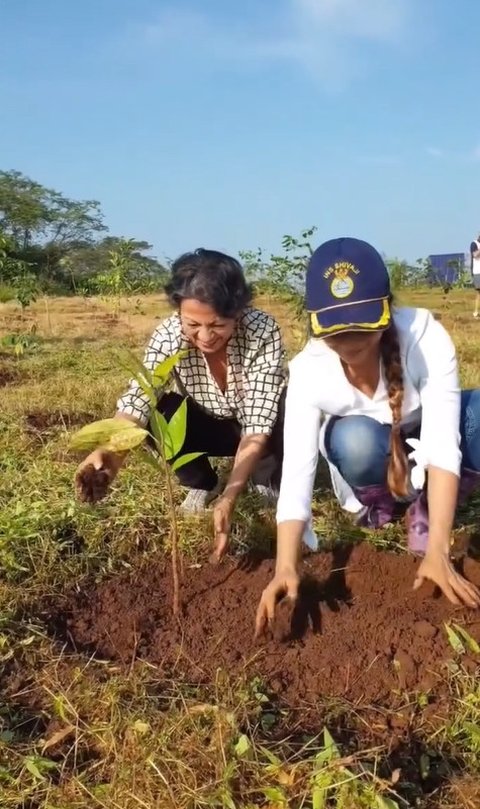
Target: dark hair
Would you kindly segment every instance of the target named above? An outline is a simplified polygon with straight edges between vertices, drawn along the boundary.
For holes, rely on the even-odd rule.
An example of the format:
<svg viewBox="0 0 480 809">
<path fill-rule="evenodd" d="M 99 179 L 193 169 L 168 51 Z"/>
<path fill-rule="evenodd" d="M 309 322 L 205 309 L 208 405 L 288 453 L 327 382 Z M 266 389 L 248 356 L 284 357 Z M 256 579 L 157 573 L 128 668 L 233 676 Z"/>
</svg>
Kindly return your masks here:
<svg viewBox="0 0 480 809">
<path fill-rule="evenodd" d="M 397 329 L 392 319 L 390 325 L 382 335 L 380 345 L 381 355 L 383 362 L 390 408 L 392 413 L 392 425 L 390 441 L 390 457 L 387 474 L 388 487 L 393 494 L 398 497 L 403 497 L 409 495 L 409 465 L 402 439 L 401 430 L 402 409 L 404 390 L 403 373 Z"/>
<path fill-rule="evenodd" d="M 195 299 L 212 307 L 219 316 L 227 318 L 236 318 L 252 301 L 252 289 L 246 281 L 241 264 L 236 259 L 217 251 L 200 248 L 193 252 L 185 253 L 175 260 L 171 268 L 171 276 L 164 289 L 172 306 L 178 309 L 183 299 Z"/>
</svg>

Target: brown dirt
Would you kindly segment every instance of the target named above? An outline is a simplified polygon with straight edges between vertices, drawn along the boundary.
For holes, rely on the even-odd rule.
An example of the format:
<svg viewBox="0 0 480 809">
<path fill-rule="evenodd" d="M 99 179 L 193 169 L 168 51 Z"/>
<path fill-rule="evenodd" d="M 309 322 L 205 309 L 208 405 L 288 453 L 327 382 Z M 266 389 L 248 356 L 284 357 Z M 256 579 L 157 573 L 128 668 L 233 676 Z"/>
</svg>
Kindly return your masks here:
<svg viewBox="0 0 480 809">
<path fill-rule="evenodd" d="M 285 603 L 280 605 L 273 633 L 259 641 L 253 639 L 254 617 L 260 594 L 272 575 L 273 561 L 263 560 L 249 566 L 231 559 L 218 566 L 194 566 L 186 570 L 183 583 L 183 617 L 178 627 L 171 616 L 172 585 L 169 567 L 151 562 L 146 569 L 117 577 L 76 595 L 63 615 L 64 629 L 77 648 L 95 649 L 104 657 L 119 659 L 128 665 L 137 656 L 155 663 L 165 675 L 193 683 L 212 683 L 219 666 L 231 673 L 262 676 L 271 691 L 290 707 L 314 705 L 320 697 L 337 697 L 356 703 L 392 707 L 399 702 L 398 689 L 427 691 L 441 680 L 443 664 L 453 656 L 442 624 L 451 618 L 466 628 L 473 637 L 480 641 L 480 615 L 453 607 L 429 585 L 414 593 L 412 587 L 417 561 L 411 557 L 378 551 L 365 544 L 307 557 L 302 595 L 294 611 Z M 480 585 L 480 566 L 467 558 L 464 571 L 471 580 Z M 475 661 L 463 658 L 468 667 L 475 667 Z"/>
<path fill-rule="evenodd" d="M 76 489 L 77 495 L 80 501 L 94 503 L 104 498 L 108 491 L 112 477 L 110 473 L 103 469 L 98 470 L 94 468 L 93 464 L 88 464 L 79 474 L 76 483 Z"/>
<path fill-rule="evenodd" d="M 82 412 L 72 413 L 57 411 L 45 412 L 39 411 L 30 413 L 25 416 L 25 431 L 31 436 L 41 440 L 42 436 L 52 436 L 60 430 L 67 430 L 82 426 L 94 420 L 94 414 Z"/>
</svg>

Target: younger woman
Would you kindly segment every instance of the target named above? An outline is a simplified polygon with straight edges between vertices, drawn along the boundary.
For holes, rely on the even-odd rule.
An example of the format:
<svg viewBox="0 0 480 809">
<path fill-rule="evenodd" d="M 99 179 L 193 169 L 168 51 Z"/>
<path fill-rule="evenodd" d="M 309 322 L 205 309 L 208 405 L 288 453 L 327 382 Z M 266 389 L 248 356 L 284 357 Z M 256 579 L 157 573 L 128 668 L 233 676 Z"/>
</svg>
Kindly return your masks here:
<svg viewBox="0 0 480 809">
<path fill-rule="evenodd" d="M 311 501 L 319 450 L 329 463 L 334 491 L 343 508 L 353 513 L 357 522 L 374 529 L 385 525 L 406 509 L 409 549 L 423 557 L 414 585 L 417 589 L 426 578 L 435 582 L 453 603 L 480 606 L 480 592 L 454 569 L 449 556 L 451 530 L 459 497 L 465 498 L 480 482 L 480 390 L 460 392 L 455 349 L 448 334 L 426 309 L 393 306 L 387 269 L 379 253 L 365 242 L 350 237 L 328 241 L 314 252 L 307 271 L 306 299 L 311 335 L 306 347 L 292 360 L 286 404 L 283 471 L 277 515 L 278 541 L 275 577 L 263 593 L 257 616 L 257 630 L 273 617 L 276 599 L 283 594 L 296 598 L 298 586 L 298 559 L 301 540 L 311 541 Z"/>
<path fill-rule="evenodd" d="M 182 256 L 174 262 L 165 291 L 175 312 L 155 329 L 145 354 L 144 364 L 151 372 L 163 360 L 185 349 L 186 353 L 176 366 L 173 373 L 175 391 L 163 394 L 156 405 L 168 421 L 183 400 L 187 398 L 187 433 L 181 453 L 201 452 L 205 454 L 179 469 L 177 475 L 180 483 L 189 490 L 181 507 L 185 513 L 200 512 L 221 493 L 218 479 L 208 456 L 234 457 L 233 469 L 214 511 L 217 557 L 222 556 L 227 547 L 232 513 L 237 499 L 251 477 L 259 493 L 271 500 L 280 476 L 283 447 L 281 405 L 286 376 L 283 347 L 279 327 L 273 318 L 264 312 L 251 307 L 251 292 L 240 265 L 235 259 L 216 251 L 200 249 Z M 125 455 L 99 449 L 91 453 L 79 467 L 76 477 L 77 492 L 81 500 L 94 501 L 103 496 L 122 465 Z M 134 379 L 128 390 L 117 402 L 117 417 L 132 421 L 143 427 L 149 425 L 150 401 Z"/>
</svg>

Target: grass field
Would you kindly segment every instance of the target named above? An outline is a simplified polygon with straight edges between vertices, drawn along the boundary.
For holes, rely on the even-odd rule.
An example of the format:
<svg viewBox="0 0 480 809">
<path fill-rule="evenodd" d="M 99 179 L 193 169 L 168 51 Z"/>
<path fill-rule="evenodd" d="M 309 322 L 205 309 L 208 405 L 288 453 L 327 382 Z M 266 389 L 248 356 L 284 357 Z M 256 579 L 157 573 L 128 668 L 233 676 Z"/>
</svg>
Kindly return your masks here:
<svg viewBox="0 0 480 809">
<path fill-rule="evenodd" d="M 90 587 L 157 564 L 165 552 L 168 529 L 164 486 L 152 470 L 131 458 L 107 500 L 94 508 L 76 503 L 71 485 L 77 460 L 68 449 L 70 433 L 89 420 L 110 416 L 127 380 L 118 359 L 123 349 L 141 351 L 157 320 L 168 312 L 161 296 L 125 302 L 117 318 L 106 300 L 76 298 L 40 300 L 23 314 L 13 302 L 0 307 L 0 338 L 17 333 L 30 335 L 20 350 L 6 341 L 0 351 L 0 677 L 3 697 L 0 707 L 0 809 L 148 809 L 210 807 L 242 808 L 357 807 L 478 807 L 480 803 L 480 689 L 474 644 L 467 656 L 453 650 L 441 673 L 442 700 L 399 685 L 396 713 L 388 708 L 388 731 L 375 735 L 371 706 L 323 697 L 322 725 L 312 731 L 304 713 L 301 720 L 271 694 L 268 680 L 218 668 L 209 683 L 183 682 L 137 654 L 128 662 L 76 648 L 67 634 L 59 635 L 56 622 L 69 598 L 88 580 Z M 457 343 L 464 387 L 480 385 L 480 324 L 472 319 L 471 293 L 418 290 L 400 298 L 435 310 Z M 258 544 L 268 550 L 274 535 L 274 514 L 261 511 L 253 496 L 245 495 L 238 509 L 234 546 L 242 551 Z M 321 478 L 315 505 L 316 526 L 332 547 L 346 538 L 359 539 L 341 517 Z M 204 564 L 210 542 L 210 523 L 208 519 L 181 523 L 182 546 L 187 566 Z M 302 328 L 283 303 L 265 298 L 257 303 L 273 313 L 282 325 L 290 354 L 302 344 Z M 403 539 L 401 526 L 362 538 L 396 554 Z M 474 533 L 480 512 L 480 500 L 474 500 L 461 511 L 461 522 Z M 408 718 L 395 733 L 395 716 Z M 252 631 L 256 596 L 252 598 Z"/>
</svg>

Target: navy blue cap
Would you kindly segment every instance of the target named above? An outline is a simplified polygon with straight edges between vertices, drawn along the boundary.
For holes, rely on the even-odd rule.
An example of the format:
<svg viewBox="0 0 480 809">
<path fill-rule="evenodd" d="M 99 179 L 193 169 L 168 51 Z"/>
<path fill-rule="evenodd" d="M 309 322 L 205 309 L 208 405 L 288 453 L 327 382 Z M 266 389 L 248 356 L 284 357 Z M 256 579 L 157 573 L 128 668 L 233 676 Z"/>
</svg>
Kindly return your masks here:
<svg viewBox="0 0 480 809">
<path fill-rule="evenodd" d="M 373 331 L 387 329 L 391 316 L 389 302 L 391 292 L 388 271 L 384 261 L 376 249 L 366 242 L 353 238 L 346 237 L 331 240 L 324 243 L 313 253 L 307 269 L 306 282 L 306 308 L 310 315 L 311 328 L 314 336 L 323 337 L 346 331 Z"/>
</svg>

